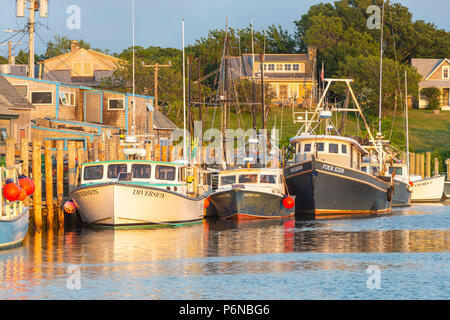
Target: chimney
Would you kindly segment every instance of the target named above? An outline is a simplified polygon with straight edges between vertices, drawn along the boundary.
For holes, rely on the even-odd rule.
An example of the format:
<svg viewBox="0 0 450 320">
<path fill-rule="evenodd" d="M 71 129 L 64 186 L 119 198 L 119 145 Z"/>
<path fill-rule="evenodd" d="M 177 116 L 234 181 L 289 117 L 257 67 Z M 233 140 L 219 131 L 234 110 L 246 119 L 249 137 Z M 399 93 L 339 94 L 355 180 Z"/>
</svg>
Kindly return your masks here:
<svg viewBox="0 0 450 320">
<path fill-rule="evenodd" d="M 79 49 L 79 45 L 77 41 L 75 40 L 73 40 L 71 44 L 71 51 L 74 52 L 78 50 Z"/>
<path fill-rule="evenodd" d="M 317 52 L 317 48 L 313 46 L 307 48 L 308 54 L 308 58 L 311 62 L 315 60 Z"/>
</svg>

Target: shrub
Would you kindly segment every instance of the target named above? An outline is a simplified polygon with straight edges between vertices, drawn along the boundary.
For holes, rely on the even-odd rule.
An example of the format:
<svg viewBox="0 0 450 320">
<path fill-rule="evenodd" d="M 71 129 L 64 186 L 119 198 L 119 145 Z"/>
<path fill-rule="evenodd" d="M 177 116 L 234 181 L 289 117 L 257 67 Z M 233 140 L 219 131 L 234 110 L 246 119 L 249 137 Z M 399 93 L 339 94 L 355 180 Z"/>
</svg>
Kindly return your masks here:
<svg viewBox="0 0 450 320">
<path fill-rule="evenodd" d="M 434 110 L 439 109 L 440 105 L 440 97 L 441 93 L 439 89 L 435 87 L 429 87 L 427 88 L 422 88 L 420 92 L 422 96 L 424 96 L 428 103 L 428 107 L 430 110 Z"/>
</svg>

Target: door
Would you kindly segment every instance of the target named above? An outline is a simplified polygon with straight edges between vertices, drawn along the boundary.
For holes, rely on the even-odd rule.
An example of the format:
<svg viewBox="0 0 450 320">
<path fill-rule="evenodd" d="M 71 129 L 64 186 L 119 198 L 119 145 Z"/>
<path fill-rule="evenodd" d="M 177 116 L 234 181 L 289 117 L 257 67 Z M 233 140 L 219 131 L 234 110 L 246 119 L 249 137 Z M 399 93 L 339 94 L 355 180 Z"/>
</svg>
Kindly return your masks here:
<svg viewBox="0 0 450 320">
<path fill-rule="evenodd" d="M 443 106 L 448 106 L 450 105 L 449 103 L 450 88 L 444 88 L 443 91 Z"/>
<path fill-rule="evenodd" d="M 102 124 L 102 106 L 103 102 L 102 92 L 84 92 L 84 121 L 93 123 L 97 123 Z"/>
</svg>

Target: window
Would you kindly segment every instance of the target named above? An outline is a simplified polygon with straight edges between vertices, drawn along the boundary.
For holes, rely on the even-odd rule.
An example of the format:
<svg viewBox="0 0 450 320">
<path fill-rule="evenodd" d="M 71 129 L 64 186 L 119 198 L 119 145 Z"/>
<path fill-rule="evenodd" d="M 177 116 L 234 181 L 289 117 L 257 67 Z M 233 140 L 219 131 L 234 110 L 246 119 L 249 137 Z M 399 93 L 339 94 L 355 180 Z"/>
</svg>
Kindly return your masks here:
<svg viewBox="0 0 450 320">
<path fill-rule="evenodd" d="M 284 70 L 287 71 L 291 71 L 291 64 L 285 64 L 284 66 Z"/>
<path fill-rule="evenodd" d="M 367 173 L 367 171 L 368 167 L 362 167 L 361 170 L 362 171 Z"/>
<path fill-rule="evenodd" d="M 378 175 L 379 172 L 378 167 L 374 166 L 372 166 L 371 169 L 373 175 Z"/>
<path fill-rule="evenodd" d="M 66 106 L 75 106 L 75 94 L 72 92 L 60 92 L 59 95 L 60 95 L 59 98 L 60 104 Z"/>
<path fill-rule="evenodd" d="M 450 77 L 450 69 L 449 71 L 450 67 L 448 66 L 444 66 L 442 70 L 442 78 L 445 79 L 449 79 Z"/>
<path fill-rule="evenodd" d="M 255 174 L 248 174 L 244 175 L 239 175 L 239 183 L 257 183 L 257 175 Z"/>
<path fill-rule="evenodd" d="M 108 110 L 123 110 L 124 108 L 124 99 L 108 99 Z"/>
<path fill-rule="evenodd" d="M 281 83 L 279 87 L 280 89 L 280 98 L 285 99 L 288 97 L 288 85 L 283 84 L 282 86 Z"/>
<path fill-rule="evenodd" d="M 347 145 L 343 144 L 341 146 L 341 153 L 346 154 L 347 154 Z"/>
<path fill-rule="evenodd" d="M 260 183 L 266 183 L 275 184 L 276 182 L 276 176 L 274 175 L 261 175 L 260 178 Z"/>
<path fill-rule="evenodd" d="M 171 181 L 175 180 L 175 176 L 176 168 L 172 166 L 167 166 L 157 165 L 156 168 L 155 175 L 156 179 L 161 180 L 171 180 Z"/>
<path fill-rule="evenodd" d="M 97 165 L 95 166 L 88 166 L 84 168 L 84 177 L 83 175 L 84 180 L 95 180 L 102 179 L 103 177 L 103 166 L 101 165 Z"/>
<path fill-rule="evenodd" d="M 150 165 L 138 164 L 133 164 L 131 167 L 132 174 L 133 178 L 148 179 L 150 178 L 151 174 L 151 167 Z"/>
<path fill-rule="evenodd" d="M 299 64 L 293 64 L 292 67 L 293 67 L 293 71 L 299 71 Z"/>
<path fill-rule="evenodd" d="M 324 151 L 324 143 L 316 143 L 316 150 L 319 151 Z"/>
<path fill-rule="evenodd" d="M 305 144 L 304 148 L 304 152 L 310 152 L 311 150 L 311 144 Z"/>
<path fill-rule="evenodd" d="M 13 85 L 18 92 L 22 97 L 27 98 L 28 94 L 28 86 L 25 84 L 21 85 Z"/>
<path fill-rule="evenodd" d="M 5 144 L 6 144 L 6 139 L 8 138 L 7 129 L 2 127 L 0 127 L 0 141 L 2 145 Z"/>
<path fill-rule="evenodd" d="M 268 64 L 268 71 L 274 71 L 274 64 Z"/>
<path fill-rule="evenodd" d="M 283 65 L 281 64 L 276 64 L 276 70 L 278 71 L 282 71 L 283 69 Z"/>
<path fill-rule="evenodd" d="M 338 144 L 330 143 L 329 146 L 329 153 L 336 153 L 337 155 L 338 151 Z"/>
<path fill-rule="evenodd" d="M 263 70 L 266 71 L 267 69 L 267 65 L 265 64 L 263 64 Z"/>
<path fill-rule="evenodd" d="M 92 76 L 93 74 L 92 62 L 74 62 L 73 65 L 72 75 L 75 76 Z"/>
<path fill-rule="evenodd" d="M 389 173 L 392 175 L 394 172 L 395 169 L 395 175 L 403 176 L 402 175 L 402 167 L 390 167 L 389 169 Z"/>
<path fill-rule="evenodd" d="M 234 176 L 225 176 L 221 177 L 221 184 L 223 185 L 232 184 L 236 182 L 236 176 L 232 175 Z"/>
<path fill-rule="evenodd" d="M 110 178 L 114 179 L 118 178 L 119 174 L 119 173 L 126 172 L 127 172 L 127 165 L 125 164 L 111 164 L 113 165 L 108 165 L 108 170 L 107 177 Z"/>
<path fill-rule="evenodd" d="M 31 92 L 31 103 L 34 104 L 45 104 L 49 105 L 53 103 L 52 98 L 52 92 Z"/>
</svg>

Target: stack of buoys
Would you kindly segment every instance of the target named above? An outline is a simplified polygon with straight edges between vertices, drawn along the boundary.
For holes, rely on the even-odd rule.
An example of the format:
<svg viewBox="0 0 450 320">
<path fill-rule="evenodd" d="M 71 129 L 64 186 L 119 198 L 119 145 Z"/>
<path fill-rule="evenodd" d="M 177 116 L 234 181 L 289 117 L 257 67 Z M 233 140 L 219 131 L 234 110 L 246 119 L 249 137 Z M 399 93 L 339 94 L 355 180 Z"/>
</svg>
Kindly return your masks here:
<svg viewBox="0 0 450 320">
<path fill-rule="evenodd" d="M 64 211 L 69 214 L 73 214 L 76 210 L 76 206 L 74 202 L 72 201 L 66 201 L 63 206 Z"/>
<path fill-rule="evenodd" d="M 24 175 L 20 175 L 18 179 L 18 184 L 11 179 L 7 179 L 2 191 L 4 197 L 9 201 L 21 201 L 25 200 L 25 198 L 33 193 L 35 189 L 35 185 L 33 181 L 29 178 Z"/>
</svg>

